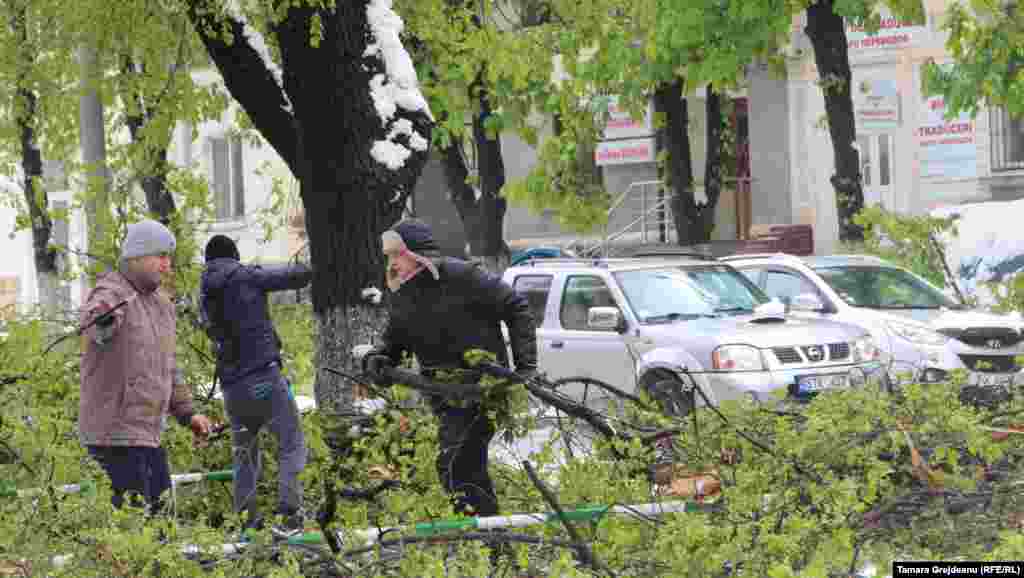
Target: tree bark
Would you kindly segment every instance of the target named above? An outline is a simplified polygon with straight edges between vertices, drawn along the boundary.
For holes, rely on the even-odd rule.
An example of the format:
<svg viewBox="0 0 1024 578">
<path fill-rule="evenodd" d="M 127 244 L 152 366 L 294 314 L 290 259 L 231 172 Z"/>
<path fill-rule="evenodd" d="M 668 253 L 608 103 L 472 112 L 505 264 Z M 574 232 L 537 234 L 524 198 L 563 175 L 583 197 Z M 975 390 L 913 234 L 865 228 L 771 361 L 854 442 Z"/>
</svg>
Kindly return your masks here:
<svg viewBox="0 0 1024 578">
<path fill-rule="evenodd" d="M 692 245 L 692 224 L 697 210 L 694 198 L 692 160 L 688 132 L 688 104 L 683 95 L 683 79 L 677 79 L 670 83 L 658 85 L 654 95 L 654 110 L 665 117 L 665 125 L 659 129 L 656 136 L 659 149 L 667 153 L 664 167 L 660 168 L 663 184 L 672 194 L 670 204 L 676 229 L 678 245 Z"/>
<path fill-rule="evenodd" d="M 169 92 L 184 58 L 184 43 L 180 43 L 178 51 L 177 60 L 173 63 L 167 83 L 162 92 L 148 100 L 129 82 L 123 96 L 131 105 L 126 116 L 126 121 L 133 144 L 141 149 L 142 154 L 140 185 L 143 190 L 150 215 L 167 226 L 171 226 L 176 209 L 176 205 L 173 195 L 166 185 L 171 166 L 167 159 L 171 133 L 169 129 L 165 137 L 156 143 L 145 141 L 142 131 L 155 117 L 165 94 Z M 122 73 L 128 78 L 145 75 L 145 71 L 142 65 L 136 65 L 131 55 L 125 55 L 122 59 Z"/>
<path fill-rule="evenodd" d="M 22 172 L 24 177 L 22 188 L 31 224 L 34 262 L 39 303 L 47 314 L 55 313 L 61 305 L 59 298 L 60 279 L 57 248 L 51 245 L 53 222 L 49 214 L 48 195 L 41 181 L 43 174 L 42 157 L 35 128 L 38 102 L 37 96 L 29 85 L 28 74 L 35 62 L 33 46 L 28 34 L 28 10 L 20 5 L 11 19 L 11 26 L 19 48 L 17 58 L 16 98 L 15 115 L 20 138 Z"/>
<path fill-rule="evenodd" d="M 462 221 L 467 238 L 470 256 L 479 259 L 487 270 L 496 274 L 503 272 L 510 262 L 510 252 L 503 235 L 503 221 L 507 208 L 507 202 L 500 194 L 505 182 L 505 170 L 499 136 L 491 140 L 484 129 L 484 124 L 491 111 L 486 94 L 481 94 L 479 102 L 481 112 L 474 118 L 473 135 L 478 153 L 478 189 L 468 183 L 469 169 L 461 149 L 461 142 L 453 139 L 451 144 L 443 151 L 443 164 L 451 195 L 451 199 Z"/>
<path fill-rule="evenodd" d="M 853 222 L 853 217 L 863 208 L 864 200 L 858 153 L 855 147 L 856 133 L 851 91 L 852 81 L 844 19 L 833 10 L 833 0 L 818 0 L 807 7 L 807 24 L 805 31 L 812 43 L 820 82 L 823 92 L 835 163 L 835 172 L 830 180 L 835 191 L 840 239 L 844 241 L 863 241 L 864 230 Z"/>
<path fill-rule="evenodd" d="M 700 213 L 700 220 L 699 231 L 701 235 L 701 241 L 709 241 L 715 226 L 715 214 L 722 187 L 722 166 L 723 162 L 722 147 L 723 120 L 722 111 L 722 97 L 710 83 L 706 88 L 706 152 L 704 178 L 706 202 Z"/>
<path fill-rule="evenodd" d="M 96 47 L 84 44 L 79 51 L 81 94 L 79 103 L 80 137 L 82 159 L 87 171 L 88 177 L 89 194 L 85 204 L 88 227 L 88 254 L 95 258 L 109 252 L 109 246 L 104 244 L 112 242 L 108 237 L 110 219 L 108 219 L 110 203 L 108 194 L 109 188 L 109 180 L 106 165 L 105 128 L 103 106 L 97 90 L 97 84 L 101 73 Z M 104 270 L 110 270 L 112 262 L 108 261 L 93 264 Z"/>
<path fill-rule="evenodd" d="M 243 34 L 243 22 L 226 17 L 235 42 L 228 44 L 216 31 L 225 17 L 208 12 L 206 3 L 190 2 L 189 16 L 230 91 L 256 127 L 299 179 L 314 278 L 312 288 L 314 310 L 318 320 L 318 361 L 348 373 L 359 370 L 349 347 L 372 334 L 382 319 L 381 311 L 361 299 L 362 288 L 383 285 L 383 264 L 379 235 L 400 217 L 428 155 L 404 142 L 412 153 L 396 171 L 381 164 L 370 154 L 374 141 L 386 139 L 398 118 L 410 121 L 415 131 L 429 142 L 431 121 L 425 111 L 410 111 L 400 108 L 391 120 L 382 122 L 370 93 L 370 79 L 386 71 L 380 57 L 363 55 L 372 36 L 366 13 L 367 1 L 337 2 L 333 8 L 289 7 L 286 18 L 272 29 L 281 50 L 283 89 Z M 349 413 L 354 396 L 353 385 L 320 368 L 315 388 L 319 408 Z M 318 47 L 310 46 L 309 30 L 314 13 L 322 21 L 323 37 Z"/>
</svg>

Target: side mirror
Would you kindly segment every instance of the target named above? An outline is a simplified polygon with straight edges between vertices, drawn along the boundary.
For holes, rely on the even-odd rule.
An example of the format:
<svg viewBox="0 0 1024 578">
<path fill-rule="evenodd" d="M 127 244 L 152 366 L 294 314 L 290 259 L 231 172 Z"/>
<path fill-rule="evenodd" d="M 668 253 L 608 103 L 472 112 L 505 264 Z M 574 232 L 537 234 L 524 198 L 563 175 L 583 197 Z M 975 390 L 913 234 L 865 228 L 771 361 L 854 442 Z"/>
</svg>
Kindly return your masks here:
<svg viewBox="0 0 1024 578">
<path fill-rule="evenodd" d="M 790 303 L 790 311 L 819 312 L 824 309 L 824 305 L 818 296 L 811 293 L 803 293 L 793 297 Z"/>
<path fill-rule="evenodd" d="M 588 309 L 588 316 L 587 323 L 588 329 L 614 331 L 622 333 L 625 329 L 625 322 L 620 310 L 615 307 L 592 307 Z"/>
</svg>

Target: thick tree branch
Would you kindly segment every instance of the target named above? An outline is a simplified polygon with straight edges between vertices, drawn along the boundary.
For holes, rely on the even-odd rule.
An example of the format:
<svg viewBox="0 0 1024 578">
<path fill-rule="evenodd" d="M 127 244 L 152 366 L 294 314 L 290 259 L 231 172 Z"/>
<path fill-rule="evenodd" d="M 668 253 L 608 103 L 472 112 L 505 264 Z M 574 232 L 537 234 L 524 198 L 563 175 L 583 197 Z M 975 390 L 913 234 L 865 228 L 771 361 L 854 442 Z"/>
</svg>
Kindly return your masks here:
<svg viewBox="0 0 1024 578">
<path fill-rule="evenodd" d="M 183 44 L 179 44 L 178 58 L 162 91 L 152 102 L 147 103 L 134 81 L 135 77 L 146 74 L 143 65 L 138 65 L 138 70 L 132 57 L 126 53 L 122 58 L 122 73 L 125 79 L 125 86 L 122 98 L 132 105 L 126 115 L 126 123 L 133 143 L 141 149 L 143 161 L 140 178 L 141 186 L 145 194 L 148 209 L 165 225 L 169 225 L 176 208 L 173 196 L 167 188 L 166 179 L 169 168 L 167 160 L 167 138 L 161 143 L 144 142 L 142 131 L 147 123 L 151 122 L 162 100 L 172 88 L 174 76 L 183 55 L 182 50 Z"/>
<path fill-rule="evenodd" d="M 244 34 L 244 24 L 231 16 L 221 16 L 216 13 L 210 3 L 202 0 L 189 0 L 188 5 L 188 17 L 219 71 L 227 88 L 270 144 L 295 174 L 299 174 L 295 129 L 288 99 L 260 55 L 251 45 Z M 224 40 L 222 32 L 225 22 L 234 40 L 230 44 Z"/>
</svg>

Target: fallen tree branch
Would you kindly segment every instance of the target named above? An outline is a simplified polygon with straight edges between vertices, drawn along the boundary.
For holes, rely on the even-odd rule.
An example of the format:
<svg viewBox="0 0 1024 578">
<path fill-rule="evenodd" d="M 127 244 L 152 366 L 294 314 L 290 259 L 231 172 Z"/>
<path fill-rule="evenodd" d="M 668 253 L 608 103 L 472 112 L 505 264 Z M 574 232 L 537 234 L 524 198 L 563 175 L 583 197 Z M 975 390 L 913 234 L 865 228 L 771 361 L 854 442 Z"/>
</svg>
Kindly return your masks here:
<svg viewBox="0 0 1024 578">
<path fill-rule="evenodd" d="M 597 559 L 590 548 L 579 534 L 574 525 L 569 521 L 554 494 L 539 477 L 529 461 L 523 460 L 522 464 L 527 474 L 564 526 L 573 542 L 581 562 L 610 576 L 616 575 L 609 568 Z"/>
</svg>

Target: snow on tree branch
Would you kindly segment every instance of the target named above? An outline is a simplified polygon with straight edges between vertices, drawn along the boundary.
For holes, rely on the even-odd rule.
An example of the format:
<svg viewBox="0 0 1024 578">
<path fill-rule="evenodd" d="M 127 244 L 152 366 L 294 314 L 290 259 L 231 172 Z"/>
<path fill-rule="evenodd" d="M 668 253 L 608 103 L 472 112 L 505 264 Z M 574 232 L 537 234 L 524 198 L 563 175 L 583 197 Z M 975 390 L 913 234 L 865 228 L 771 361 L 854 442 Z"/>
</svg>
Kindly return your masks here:
<svg viewBox="0 0 1024 578">
<path fill-rule="evenodd" d="M 384 65 L 385 74 L 377 74 L 370 81 L 371 96 L 383 126 L 388 126 L 400 108 L 409 112 L 422 112 L 433 121 L 428 105 L 419 88 L 415 69 L 410 56 L 401 42 L 400 35 L 404 27 L 403 21 L 392 9 L 392 0 L 370 0 L 367 6 L 367 18 L 374 40 L 365 50 L 364 56 L 380 58 Z M 426 151 L 428 144 L 427 139 L 414 130 L 412 123 L 406 119 L 399 119 L 394 121 L 386 139 L 375 141 L 371 149 L 373 158 L 393 171 L 400 169 L 413 151 Z M 408 138 L 408 146 L 397 141 L 400 136 Z"/>
<path fill-rule="evenodd" d="M 248 43 L 260 57 L 267 69 L 272 75 L 281 91 L 284 100 L 286 104 L 285 109 L 289 114 L 293 112 L 292 104 L 284 87 L 282 69 L 274 60 L 264 36 L 259 30 L 252 26 L 238 4 L 230 0 L 227 4 L 229 14 L 243 26 L 243 33 Z"/>
</svg>

